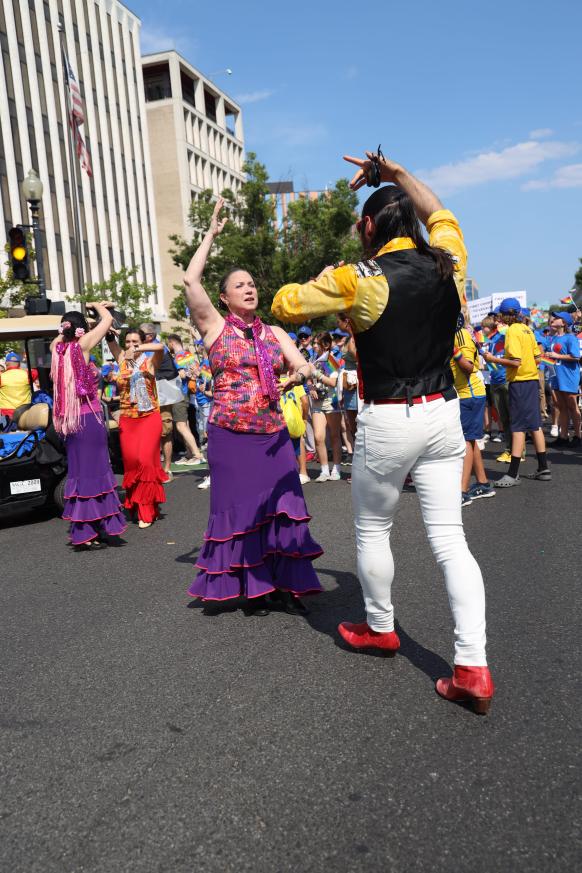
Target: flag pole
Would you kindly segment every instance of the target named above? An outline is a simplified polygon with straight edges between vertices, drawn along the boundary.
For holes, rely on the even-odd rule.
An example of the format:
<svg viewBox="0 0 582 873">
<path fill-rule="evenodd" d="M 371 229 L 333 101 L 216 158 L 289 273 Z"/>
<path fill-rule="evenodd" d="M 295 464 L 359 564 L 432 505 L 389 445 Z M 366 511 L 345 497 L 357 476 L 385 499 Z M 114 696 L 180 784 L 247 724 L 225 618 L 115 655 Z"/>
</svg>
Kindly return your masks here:
<svg viewBox="0 0 582 873">
<path fill-rule="evenodd" d="M 74 226 L 75 254 L 78 289 L 81 311 L 85 316 L 86 308 L 82 295 L 85 286 L 81 230 L 80 209 L 77 187 L 78 183 L 76 167 L 76 156 L 73 139 L 72 116 L 72 107 L 68 74 L 68 64 L 65 41 L 65 31 L 63 19 L 59 17 L 57 28 L 60 35 L 60 43 L 65 85 L 65 104 L 67 111 L 66 125 L 68 130 L 68 135 L 67 139 L 68 175 L 69 186 L 71 195 Z"/>
</svg>

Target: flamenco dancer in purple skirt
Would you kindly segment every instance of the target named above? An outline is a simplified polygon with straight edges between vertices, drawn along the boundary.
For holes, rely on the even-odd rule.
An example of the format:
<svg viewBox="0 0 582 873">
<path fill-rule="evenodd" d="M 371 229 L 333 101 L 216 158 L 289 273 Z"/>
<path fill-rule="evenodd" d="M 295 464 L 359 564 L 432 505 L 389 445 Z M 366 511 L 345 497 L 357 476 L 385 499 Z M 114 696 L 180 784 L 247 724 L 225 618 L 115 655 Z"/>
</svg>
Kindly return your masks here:
<svg viewBox="0 0 582 873">
<path fill-rule="evenodd" d="M 108 450 L 107 433 L 98 397 L 99 371 L 89 360 L 90 350 L 100 342 L 110 330 L 113 320 L 108 307 L 112 305 L 104 302 L 91 304 L 101 320 L 91 330 L 81 312 L 73 311 L 64 314 L 60 327 L 60 333 L 51 345 L 52 358 L 51 373 L 54 394 L 53 421 L 56 431 L 63 437 L 67 454 L 68 470 L 65 493 L 64 519 L 70 521 L 70 540 L 76 551 L 97 549 L 106 544 L 108 536 L 118 536 L 124 532 L 126 525 L 116 490 L 116 480 L 111 468 Z"/>
<path fill-rule="evenodd" d="M 292 374 L 288 385 L 304 383 L 313 371 L 282 328 L 265 325 L 257 316 L 258 295 L 252 276 L 241 267 L 230 271 L 220 284 L 220 299 L 225 317 L 213 306 L 202 285 L 202 276 L 213 241 L 222 231 L 227 219 L 219 219 L 224 200 L 218 199 L 209 229 L 185 272 L 184 280 L 187 302 L 192 318 L 204 341 L 214 379 L 214 402 L 208 426 L 208 458 L 211 476 L 211 501 L 209 523 L 197 564 L 199 572 L 188 593 L 205 601 L 221 601 L 245 596 L 247 614 L 266 615 L 273 599 L 280 602 L 289 613 L 306 612 L 300 596 L 322 590 L 311 561 L 322 554 L 322 548 L 312 539 L 308 525 L 310 518 L 305 505 L 293 449 L 279 405 L 279 377 L 290 369 Z"/>
</svg>

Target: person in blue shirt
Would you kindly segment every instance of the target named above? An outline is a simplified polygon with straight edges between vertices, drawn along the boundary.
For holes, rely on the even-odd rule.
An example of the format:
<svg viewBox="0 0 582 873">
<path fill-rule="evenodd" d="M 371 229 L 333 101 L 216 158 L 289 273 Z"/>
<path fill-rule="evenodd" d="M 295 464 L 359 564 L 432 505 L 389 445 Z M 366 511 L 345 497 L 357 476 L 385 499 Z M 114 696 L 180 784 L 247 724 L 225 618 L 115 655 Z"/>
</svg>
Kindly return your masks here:
<svg viewBox="0 0 582 873">
<path fill-rule="evenodd" d="M 568 312 L 550 312 L 550 324 L 553 334 L 547 342 L 547 355 L 555 361 L 554 385 L 559 413 L 559 435 L 551 445 L 555 447 L 570 446 L 568 434 L 569 421 L 572 421 L 574 432 L 572 445 L 581 446 L 581 416 L 577 401 L 580 388 L 580 346 L 577 336 L 570 332 L 574 322 L 572 315 Z"/>
<path fill-rule="evenodd" d="M 511 434 L 509 414 L 509 405 L 508 388 L 505 367 L 491 361 L 495 358 L 504 358 L 505 337 L 498 329 L 496 318 L 488 316 L 482 320 L 482 329 L 485 339 L 482 348 L 482 356 L 486 363 L 490 376 L 490 392 L 493 405 L 497 413 L 504 436 L 506 448 L 496 460 L 501 463 L 511 463 Z"/>
</svg>

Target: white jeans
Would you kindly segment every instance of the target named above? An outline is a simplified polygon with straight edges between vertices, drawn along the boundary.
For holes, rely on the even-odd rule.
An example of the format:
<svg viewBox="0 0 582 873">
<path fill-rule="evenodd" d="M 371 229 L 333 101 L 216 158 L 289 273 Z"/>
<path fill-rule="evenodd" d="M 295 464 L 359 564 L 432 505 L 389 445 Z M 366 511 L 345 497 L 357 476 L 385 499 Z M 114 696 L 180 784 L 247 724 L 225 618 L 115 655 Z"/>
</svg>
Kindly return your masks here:
<svg viewBox="0 0 582 873">
<path fill-rule="evenodd" d="M 352 472 L 352 488 L 357 544 L 358 575 L 363 591 L 368 624 L 375 631 L 393 631 L 394 613 L 391 597 L 394 564 L 390 546 L 390 534 L 397 505 L 407 473 L 412 473 L 429 541 L 437 562 L 443 571 L 455 627 L 455 665 L 486 666 L 485 597 L 481 572 L 467 545 L 463 529 L 461 499 L 461 478 L 465 445 L 460 422 L 459 400 L 440 399 L 411 406 L 404 404 L 366 404 L 358 417 L 358 426 Z"/>
</svg>

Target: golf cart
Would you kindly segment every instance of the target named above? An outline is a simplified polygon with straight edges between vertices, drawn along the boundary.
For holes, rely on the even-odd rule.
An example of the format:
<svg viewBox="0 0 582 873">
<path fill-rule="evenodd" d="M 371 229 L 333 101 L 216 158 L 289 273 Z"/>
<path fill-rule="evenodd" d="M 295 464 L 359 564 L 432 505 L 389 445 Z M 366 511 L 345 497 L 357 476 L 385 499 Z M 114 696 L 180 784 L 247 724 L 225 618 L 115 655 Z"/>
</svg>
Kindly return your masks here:
<svg viewBox="0 0 582 873">
<path fill-rule="evenodd" d="M 50 342 L 57 336 L 61 315 L 34 315 L 17 318 L 0 319 L 0 341 L 24 345 L 33 402 L 15 410 L 11 424 L 0 432 L 0 519 L 47 505 L 55 505 L 61 512 L 64 505 L 64 495 L 67 467 L 65 446 L 52 425 L 52 385 L 50 379 Z M 104 404 L 104 412 L 113 467 L 117 473 L 122 469 L 117 424 L 110 419 L 108 411 Z M 40 392 L 34 392 L 32 369 L 37 370 Z"/>
</svg>

